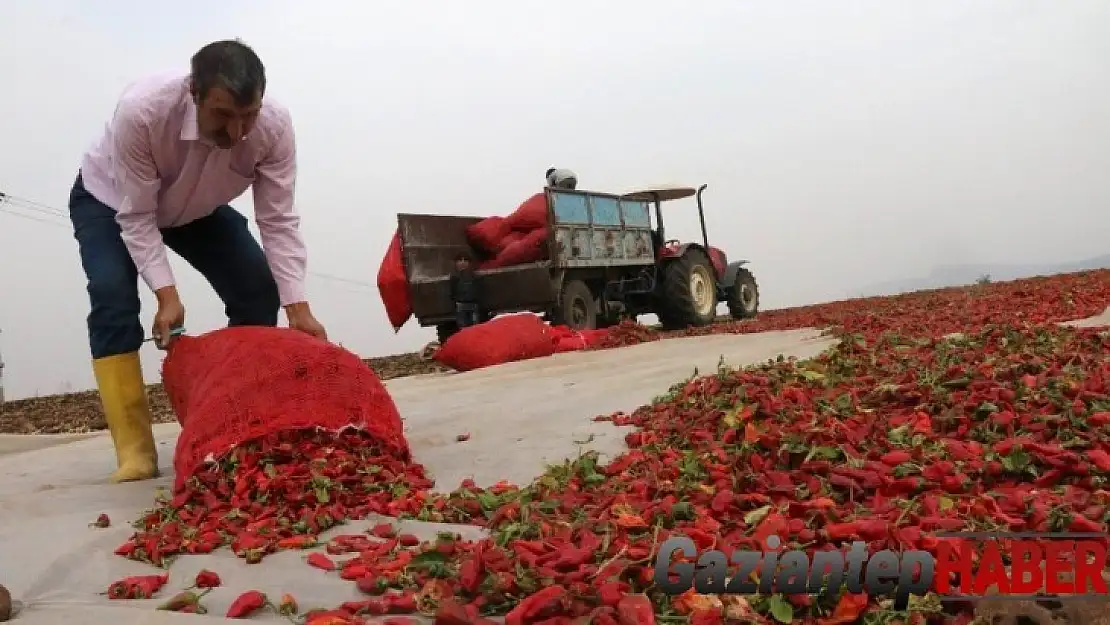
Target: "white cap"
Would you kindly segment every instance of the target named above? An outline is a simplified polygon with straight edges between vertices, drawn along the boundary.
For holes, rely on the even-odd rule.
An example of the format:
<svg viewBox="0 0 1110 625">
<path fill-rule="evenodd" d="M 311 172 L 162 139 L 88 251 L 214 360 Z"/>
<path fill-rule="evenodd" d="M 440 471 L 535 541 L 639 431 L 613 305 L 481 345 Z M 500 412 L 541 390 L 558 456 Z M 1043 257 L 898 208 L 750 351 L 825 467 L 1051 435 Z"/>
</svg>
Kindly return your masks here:
<svg viewBox="0 0 1110 625">
<path fill-rule="evenodd" d="M 547 177 L 547 185 L 550 187 L 562 187 L 575 188 L 577 181 L 577 175 L 572 171 L 568 169 L 559 169 L 553 168 L 548 170 Z"/>
</svg>

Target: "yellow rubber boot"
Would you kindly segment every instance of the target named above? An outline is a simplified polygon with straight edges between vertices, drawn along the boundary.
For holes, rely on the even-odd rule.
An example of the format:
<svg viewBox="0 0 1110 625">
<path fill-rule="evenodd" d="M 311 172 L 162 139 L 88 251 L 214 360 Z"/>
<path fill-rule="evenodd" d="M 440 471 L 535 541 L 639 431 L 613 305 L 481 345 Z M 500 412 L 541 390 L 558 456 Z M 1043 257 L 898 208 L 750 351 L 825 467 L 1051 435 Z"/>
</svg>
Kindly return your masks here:
<svg viewBox="0 0 1110 625">
<path fill-rule="evenodd" d="M 110 478 L 113 483 L 150 479 L 158 475 L 157 453 L 152 434 L 152 418 L 147 399 L 138 351 L 96 359 L 92 363 L 105 416 L 116 450 L 118 469 Z"/>
</svg>

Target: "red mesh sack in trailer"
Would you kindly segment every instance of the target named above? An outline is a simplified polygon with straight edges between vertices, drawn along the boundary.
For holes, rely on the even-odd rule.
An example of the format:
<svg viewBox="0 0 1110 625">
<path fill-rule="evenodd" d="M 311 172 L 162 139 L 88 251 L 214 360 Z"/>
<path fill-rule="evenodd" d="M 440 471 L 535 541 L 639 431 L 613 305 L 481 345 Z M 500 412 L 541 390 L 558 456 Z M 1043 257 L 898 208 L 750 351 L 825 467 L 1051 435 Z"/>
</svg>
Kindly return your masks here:
<svg viewBox="0 0 1110 625">
<path fill-rule="evenodd" d="M 550 356 L 554 353 L 554 347 L 547 324 L 533 314 L 517 314 L 499 317 L 487 322 L 465 328 L 448 338 L 434 355 L 434 359 L 441 364 L 459 371 L 467 371 L 510 362 Z"/>
<path fill-rule="evenodd" d="M 336 432 L 352 426 L 364 431 L 380 445 L 383 452 L 408 461 L 410 454 L 396 406 L 375 373 L 356 355 L 340 347 L 288 328 L 230 327 L 196 337 L 183 336 L 174 341 L 163 364 L 163 386 L 182 427 L 174 455 L 175 490 L 179 490 L 190 477 L 237 446 L 273 432 L 318 428 Z"/>
<path fill-rule="evenodd" d="M 496 255 L 501 252 L 508 246 L 520 241 L 525 238 L 526 234 L 515 231 L 510 231 L 498 241 L 493 250 Z"/>
<path fill-rule="evenodd" d="M 499 251 L 499 246 L 502 239 L 512 231 L 505 218 L 501 217 L 489 217 L 466 227 L 466 236 L 471 245 L 481 250 L 492 253 Z"/>
<path fill-rule="evenodd" d="M 505 219 L 512 230 L 523 232 L 530 232 L 536 229 L 547 227 L 548 218 L 546 194 L 541 192 L 527 199 L 512 213 Z"/>
<path fill-rule="evenodd" d="M 401 243 L 400 232 L 396 231 L 392 239 L 379 269 L 377 280 L 379 291 L 390 322 L 395 332 L 399 330 L 412 315 L 412 309 L 409 286 L 404 267 Z"/>
<path fill-rule="evenodd" d="M 528 233 L 519 240 L 506 246 L 495 258 L 499 266 L 511 266 L 540 261 L 545 256 L 545 246 L 548 236 L 548 231 L 545 227 Z"/>
</svg>

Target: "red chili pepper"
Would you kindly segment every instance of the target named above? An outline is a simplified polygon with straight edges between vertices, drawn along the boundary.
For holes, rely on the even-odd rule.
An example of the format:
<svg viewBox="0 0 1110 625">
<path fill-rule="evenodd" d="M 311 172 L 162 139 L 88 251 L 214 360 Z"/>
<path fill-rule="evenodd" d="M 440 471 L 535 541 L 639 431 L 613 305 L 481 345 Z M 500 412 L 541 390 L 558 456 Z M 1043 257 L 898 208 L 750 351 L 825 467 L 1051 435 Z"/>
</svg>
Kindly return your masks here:
<svg viewBox="0 0 1110 625">
<path fill-rule="evenodd" d="M 277 542 L 278 549 L 306 549 L 315 547 L 317 543 L 315 537 L 310 535 L 299 535 L 282 539 Z"/>
<path fill-rule="evenodd" d="M 898 450 L 886 453 L 881 456 L 881 462 L 886 465 L 891 466 L 896 466 L 905 463 L 911 462 L 913 458 L 911 454 L 905 451 Z"/>
<path fill-rule="evenodd" d="M 387 613 L 402 614 L 414 612 L 418 609 L 414 592 L 404 592 L 404 593 L 389 595 L 385 598 Z"/>
<path fill-rule="evenodd" d="M 1086 452 L 1086 455 L 1089 461 L 1097 468 L 1101 471 L 1110 471 L 1110 454 L 1100 449 L 1091 449 Z"/>
<path fill-rule="evenodd" d="M 203 568 L 196 576 L 194 582 L 194 587 L 205 589 L 219 587 L 222 583 L 219 575 L 212 571 Z"/>
<path fill-rule="evenodd" d="M 542 617 L 548 611 L 553 609 L 566 594 L 566 589 L 560 585 L 548 586 L 525 598 L 505 616 L 505 625 L 527 625 Z"/>
<path fill-rule="evenodd" d="M 599 598 L 602 604 L 611 607 L 616 608 L 621 599 L 632 589 L 627 583 L 617 581 L 602 583 L 597 590 Z"/>
<path fill-rule="evenodd" d="M 388 585 L 383 578 L 377 577 L 372 575 L 368 575 L 357 580 L 357 588 L 362 592 L 373 595 L 379 595 L 385 592 L 388 587 Z"/>
<path fill-rule="evenodd" d="M 1110 411 L 1101 411 L 1090 414 L 1086 418 L 1087 424 L 1093 426 L 1102 426 L 1110 424 Z"/>
<path fill-rule="evenodd" d="M 845 593 L 841 595 L 833 613 L 828 618 L 818 618 L 818 625 L 849 625 L 857 622 L 866 609 L 869 601 L 868 595 L 864 593 L 857 594 Z"/>
<path fill-rule="evenodd" d="M 372 528 L 369 533 L 374 536 L 381 538 L 391 538 L 396 535 L 396 531 L 392 524 L 388 523 L 380 523 Z"/>
<path fill-rule="evenodd" d="M 369 575 L 371 571 L 370 567 L 357 561 L 350 560 L 344 563 L 340 572 L 340 577 L 345 580 L 352 581 L 356 581 Z"/>
<path fill-rule="evenodd" d="M 307 557 L 307 561 L 309 565 L 322 570 L 328 571 L 332 571 L 336 569 L 336 563 L 324 554 L 319 552 L 312 552 Z"/>
<path fill-rule="evenodd" d="M 160 575 L 134 576 L 124 578 L 114 582 L 109 586 L 106 594 L 109 599 L 117 600 L 122 599 L 150 599 L 168 582 L 169 574 Z"/>
<path fill-rule="evenodd" d="M 364 621 L 355 618 L 348 614 L 343 613 L 339 611 L 315 611 L 306 615 L 304 625 L 361 625 Z"/>
<path fill-rule="evenodd" d="M 226 614 L 226 618 L 246 618 L 257 612 L 268 604 L 268 600 L 265 594 L 252 590 L 242 594 L 233 601 Z"/>
<path fill-rule="evenodd" d="M 440 602 L 436 610 L 434 625 L 471 625 L 473 622 L 470 616 L 462 605 L 451 599 L 447 599 Z"/>
<path fill-rule="evenodd" d="M 183 591 L 162 604 L 156 609 L 162 611 L 168 611 L 190 613 L 202 613 L 206 612 L 200 604 L 201 595 L 188 591 Z"/>
<path fill-rule="evenodd" d="M 625 595 L 617 605 L 618 621 L 620 625 L 654 625 L 656 621 L 654 607 L 647 595 Z"/>
<path fill-rule="evenodd" d="M 480 553 L 466 560 L 460 565 L 459 572 L 459 576 L 460 586 L 467 592 L 473 594 L 477 592 L 482 579 L 482 565 Z"/>
<path fill-rule="evenodd" d="M 1087 533 L 1101 533 L 1105 531 L 1103 524 L 1093 521 L 1081 515 L 1077 514 L 1072 516 L 1068 525 L 1068 530 L 1072 532 Z"/>
</svg>

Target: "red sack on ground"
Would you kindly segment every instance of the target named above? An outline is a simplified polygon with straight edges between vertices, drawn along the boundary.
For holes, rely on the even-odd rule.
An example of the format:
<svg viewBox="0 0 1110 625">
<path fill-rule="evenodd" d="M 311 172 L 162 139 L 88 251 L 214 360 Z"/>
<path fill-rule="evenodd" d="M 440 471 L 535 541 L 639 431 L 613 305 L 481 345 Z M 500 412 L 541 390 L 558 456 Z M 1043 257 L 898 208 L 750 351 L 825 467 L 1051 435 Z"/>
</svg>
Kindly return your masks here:
<svg viewBox="0 0 1110 625">
<path fill-rule="evenodd" d="M 163 387 L 182 427 L 174 455 L 175 489 L 180 489 L 191 476 L 235 447 L 262 436 L 280 431 L 320 428 L 334 432 L 353 426 L 366 432 L 381 445 L 382 451 L 409 460 L 409 450 L 397 408 L 377 376 L 358 356 L 342 348 L 289 328 L 231 327 L 196 337 L 183 336 L 174 341 L 163 364 Z"/>
<path fill-rule="evenodd" d="M 499 251 L 500 242 L 511 232 L 511 228 L 505 218 L 496 216 L 484 219 L 467 227 L 466 236 L 471 245 L 481 250 L 492 253 Z"/>
<path fill-rule="evenodd" d="M 526 234 L 515 231 L 510 231 L 498 241 L 493 251 L 497 254 L 503 251 L 508 246 L 518 242 L 525 238 Z"/>
<path fill-rule="evenodd" d="M 394 234 L 378 272 L 377 285 L 390 322 L 395 332 L 403 326 L 412 315 L 412 310 L 409 286 L 404 268 L 400 235 L 399 231 Z"/>
<path fill-rule="evenodd" d="M 547 241 L 548 231 L 545 227 L 528 233 L 519 240 L 506 246 L 495 258 L 499 266 L 511 266 L 540 261 L 545 256 L 545 245 Z"/>
<path fill-rule="evenodd" d="M 555 342 L 554 348 L 556 353 L 562 353 L 585 350 L 585 344 L 581 337 L 574 335 L 562 337 L 562 338 Z"/>
<path fill-rule="evenodd" d="M 600 344 L 603 339 L 610 334 L 608 329 L 594 329 L 592 330 L 582 330 L 577 333 L 581 337 L 585 344 L 585 348 L 593 348 Z"/>
<path fill-rule="evenodd" d="M 555 352 L 547 324 L 533 314 L 519 314 L 499 317 L 487 322 L 465 328 L 448 338 L 433 357 L 437 362 L 458 371 L 467 371 L 510 362 L 548 356 Z"/>
<path fill-rule="evenodd" d="M 584 350 L 596 346 L 604 336 L 608 335 L 608 330 L 600 329 L 576 331 L 566 326 L 552 326 L 550 331 L 556 353 L 560 353 Z"/>
<path fill-rule="evenodd" d="M 512 230 L 523 232 L 530 232 L 535 229 L 544 228 L 548 225 L 547 202 L 545 193 L 540 192 L 526 200 L 512 213 L 505 220 Z"/>
</svg>

